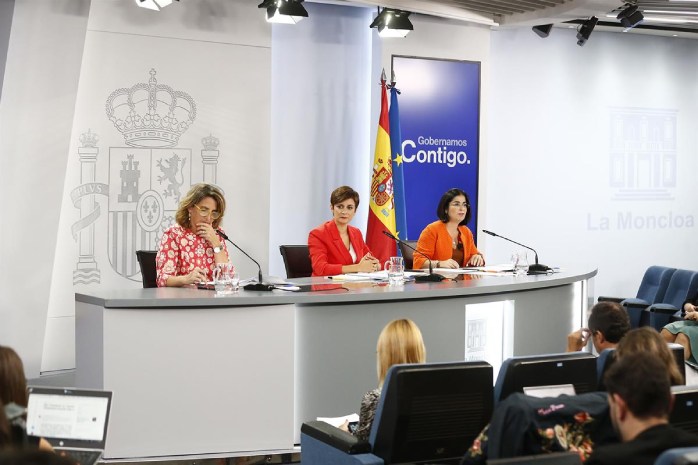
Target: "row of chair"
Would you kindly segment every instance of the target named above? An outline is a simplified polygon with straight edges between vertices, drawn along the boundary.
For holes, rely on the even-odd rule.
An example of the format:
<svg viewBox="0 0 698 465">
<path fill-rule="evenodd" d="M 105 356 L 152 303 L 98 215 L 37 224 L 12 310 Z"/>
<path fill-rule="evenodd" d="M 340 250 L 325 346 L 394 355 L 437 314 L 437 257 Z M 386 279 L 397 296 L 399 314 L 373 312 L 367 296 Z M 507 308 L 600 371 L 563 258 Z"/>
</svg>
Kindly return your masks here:
<svg viewBox="0 0 698 465">
<path fill-rule="evenodd" d="M 605 351 L 598 359 L 591 354 L 582 352 L 537 356 L 516 357 L 506 360 L 500 369 L 495 386 L 492 386 L 492 366 L 485 362 L 464 362 L 400 365 L 392 366 L 386 378 L 368 442 L 363 441 L 323 422 L 306 422 L 301 428 L 301 444 L 303 463 L 373 464 L 452 460 L 463 456 L 479 433 L 490 420 L 495 405 L 513 393 L 522 391 L 527 387 L 573 384 L 577 395 L 598 390 L 600 377 L 614 360 L 612 351 Z M 676 426 L 698 434 L 698 387 L 677 386 L 672 388 L 676 399 L 670 422 Z M 675 356 L 683 361 L 683 347 L 671 345 Z"/>
<path fill-rule="evenodd" d="M 279 248 L 284 262 L 287 279 L 310 277 L 312 273 L 312 266 L 309 254 L 309 249 L 307 245 L 281 245 Z M 156 251 L 138 250 L 136 254 L 140 266 L 143 283 L 143 288 L 152 288 L 157 286 L 156 281 Z M 413 264 L 413 251 L 400 243 L 400 250 L 405 262 L 406 269 L 411 269 Z M 417 241 L 405 241 L 409 246 L 416 247 Z"/>
<path fill-rule="evenodd" d="M 698 272 L 694 271 L 657 266 L 651 266 L 645 273 L 635 298 L 611 297 L 603 296 L 598 298 L 598 302 L 607 301 L 618 302 L 627 310 L 632 328 L 649 325 L 660 331 L 668 323 L 682 320 L 682 309 L 683 303 L 694 295 L 698 289 Z"/>
</svg>

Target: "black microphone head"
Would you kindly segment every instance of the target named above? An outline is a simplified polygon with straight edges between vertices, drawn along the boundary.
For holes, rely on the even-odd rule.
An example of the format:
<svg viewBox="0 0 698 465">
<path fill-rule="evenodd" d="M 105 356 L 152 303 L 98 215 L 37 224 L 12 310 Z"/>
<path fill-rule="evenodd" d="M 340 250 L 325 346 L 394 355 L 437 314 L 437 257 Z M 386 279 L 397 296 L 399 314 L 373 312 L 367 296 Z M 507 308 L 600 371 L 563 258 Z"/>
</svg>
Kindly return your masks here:
<svg viewBox="0 0 698 465">
<path fill-rule="evenodd" d="M 498 236 L 494 233 L 490 231 L 486 230 L 483 229 L 482 231 L 487 234 L 492 236 L 496 237 Z"/>
<path fill-rule="evenodd" d="M 390 232 L 386 231 L 382 231 L 382 233 L 392 239 L 396 239 Z"/>
<path fill-rule="evenodd" d="M 219 230 L 215 230 L 216 233 L 223 238 L 223 239 L 228 240 L 228 238 L 226 234 Z"/>
</svg>

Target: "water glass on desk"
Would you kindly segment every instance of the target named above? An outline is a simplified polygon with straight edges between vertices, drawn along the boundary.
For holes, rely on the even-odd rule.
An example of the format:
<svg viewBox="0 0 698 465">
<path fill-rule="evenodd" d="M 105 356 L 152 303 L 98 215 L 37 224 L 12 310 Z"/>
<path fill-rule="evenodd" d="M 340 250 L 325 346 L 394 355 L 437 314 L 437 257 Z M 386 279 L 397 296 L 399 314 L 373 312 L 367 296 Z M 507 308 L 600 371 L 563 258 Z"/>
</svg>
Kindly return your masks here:
<svg viewBox="0 0 698 465">
<path fill-rule="evenodd" d="M 392 264 L 388 266 L 388 277 L 390 285 L 400 285 L 404 283 L 404 265 L 396 265 Z"/>
<path fill-rule="evenodd" d="M 522 250 L 512 255 L 511 261 L 514 269 L 514 273 L 517 275 L 525 275 L 528 273 L 529 265 L 526 251 Z"/>
<path fill-rule="evenodd" d="M 217 295 L 225 295 L 232 292 L 232 282 L 233 274 L 238 274 L 231 263 L 219 263 L 215 265 L 212 276 L 215 290 Z"/>
<path fill-rule="evenodd" d="M 389 284 L 402 284 L 404 281 L 404 262 L 403 257 L 390 257 L 389 261 L 386 261 L 384 265 L 384 269 L 388 271 Z"/>
</svg>

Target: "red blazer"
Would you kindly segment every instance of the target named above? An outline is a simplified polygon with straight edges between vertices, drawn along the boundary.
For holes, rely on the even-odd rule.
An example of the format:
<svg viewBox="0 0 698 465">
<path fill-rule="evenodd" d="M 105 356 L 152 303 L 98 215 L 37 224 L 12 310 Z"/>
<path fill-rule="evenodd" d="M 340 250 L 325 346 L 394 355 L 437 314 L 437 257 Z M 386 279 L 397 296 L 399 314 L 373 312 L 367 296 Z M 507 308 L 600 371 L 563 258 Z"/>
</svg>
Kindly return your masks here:
<svg viewBox="0 0 698 465">
<path fill-rule="evenodd" d="M 351 265 L 360 262 L 363 257 L 370 252 L 369 248 L 365 244 L 360 230 L 348 225 L 348 231 L 350 242 L 357 256 L 357 262 L 353 261 L 349 252 L 342 240 L 334 220 L 330 220 L 310 232 L 308 239 L 308 245 L 313 271 L 312 276 L 328 276 L 342 274 L 342 266 L 347 265 Z"/>
</svg>

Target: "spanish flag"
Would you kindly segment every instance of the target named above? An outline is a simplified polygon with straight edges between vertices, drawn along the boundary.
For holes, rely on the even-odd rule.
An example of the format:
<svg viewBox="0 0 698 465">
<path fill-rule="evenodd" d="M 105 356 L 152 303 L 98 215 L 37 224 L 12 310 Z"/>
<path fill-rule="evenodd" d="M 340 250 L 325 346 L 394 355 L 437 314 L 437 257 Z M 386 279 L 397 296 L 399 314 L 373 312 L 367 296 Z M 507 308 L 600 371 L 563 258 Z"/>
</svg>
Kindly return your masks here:
<svg viewBox="0 0 698 465">
<path fill-rule="evenodd" d="M 367 244 L 374 255 L 382 264 L 392 256 L 396 256 L 397 248 L 395 242 L 382 233 L 386 231 L 396 235 L 396 224 L 394 208 L 394 195 L 390 138 L 388 102 L 385 72 L 381 79 L 382 96 L 381 101 L 381 110 L 377 135 L 374 159 L 367 233 Z"/>
</svg>

